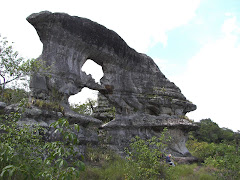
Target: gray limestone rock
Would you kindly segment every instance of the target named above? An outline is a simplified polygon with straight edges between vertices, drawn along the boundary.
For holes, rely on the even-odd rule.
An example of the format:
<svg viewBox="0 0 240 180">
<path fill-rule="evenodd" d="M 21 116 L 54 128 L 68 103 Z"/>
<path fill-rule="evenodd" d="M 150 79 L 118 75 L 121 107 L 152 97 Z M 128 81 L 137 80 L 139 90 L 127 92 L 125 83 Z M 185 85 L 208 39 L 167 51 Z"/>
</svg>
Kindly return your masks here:
<svg viewBox="0 0 240 180">
<path fill-rule="evenodd" d="M 74 132 L 77 136 L 80 142 L 82 148 L 82 146 L 84 146 L 89 143 L 90 144 L 97 144 L 98 142 L 98 136 L 97 131 L 100 126 L 103 122 L 99 120 L 89 116 L 82 115 L 68 109 L 63 114 L 60 112 L 53 111 L 48 109 L 40 108 L 29 104 L 28 107 L 22 108 L 24 107 L 19 107 L 19 104 L 14 104 L 7 106 L 3 109 L 5 111 L 1 113 L 0 114 L 8 114 L 12 112 L 18 112 L 19 115 L 21 115 L 19 120 L 17 122 L 20 127 L 24 126 L 25 125 L 33 126 L 38 125 L 44 128 L 45 132 L 44 139 L 48 141 L 51 141 L 60 140 L 61 138 L 59 134 L 54 133 L 54 128 L 50 126 L 51 124 L 55 122 L 60 118 L 62 117 L 68 119 L 70 125 L 74 124 L 78 124 L 80 128 L 80 132 Z"/>
<path fill-rule="evenodd" d="M 29 23 L 33 25 L 37 32 L 43 45 L 43 51 L 40 58 L 50 70 L 47 74 L 39 72 L 32 74 L 30 87 L 32 91 L 32 96 L 36 98 L 45 99 L 54 99 L 60 101 L 63 105 L 68 106 L 68 100 L 69 96 L 76 94 L 84 87 L 99 91 L 116 110 L 116 119 L 102 126 L 115 140 L 111 143 L 119 148 L 128 143 L 131 137 L 135 135 L 140 135 L 145 138 L 153 136 L 156 128 L 165 126 L 170 127 L 173 135 L 177 141 L 171 146 L 173 151 L 183 156 L 188 152 L 185 146 L 188 130 L 195 127 L 191 122 L 182 121 L 182 117 L 187 113 L 196 109 L 196 105 L 187 100 L 176 85 L 168 80 L 149 56 L 137 52 L 133 49 L 129 47 L 126 43 L 118 34 L 91 20 L 62 13 L 52 13 L 46 11 L 30 15 L 27 19 Z M 82 65 L 89 59 L 91 59 L 102 67 L 104 75 L 101 79 L 99 84 L 89 75 L 82 71 Z M 161 128 L 156 132 L 161 133 Z M 142 133 L 139 129 L 143 129 Z"/>
<path fill-rule="evenodd" d="M 6 107 L 6 103 L 2 102 L 0 102 L 0 110 L 5 108 Z"/>
<path fill-rule="evenodd" d="M 39 92 L 45 92 L 49 97 L 55 92 L 61 95 L 58 100 L 62 101 L 67 104 L 68 97 L 77 93 L 84 87 L 97 90 L 103 94 L 108 99 L 110 103 L 114 105 L 118 114 L 131 114 L 138 112 L 154 115 L 158 115 L 164 113 L 185 115 L 185 113 L 196 109 L 196 106 L 187 100 L 176 85 L 168 80 L 162 73 L 154 62 L 149 56 L 137 52 L 128 46 L 122 38 L 114 32 L 97 23 L 87 19 L 60 13 L 43 12 L 30 15 L 27 19 L 35 28 L 43 44 L 43 50 L 41 58 L 47 66 L 51 67 L 50 76 L 42 76 L 39 74 L 33 74 L 31 81 L 31 88 L 36 98 Z M 81 68 L 87 59 L 91 59 L 102 67 L 104 74 L 99 85 L 90 75 L 86 75 Z"/>
</svg>

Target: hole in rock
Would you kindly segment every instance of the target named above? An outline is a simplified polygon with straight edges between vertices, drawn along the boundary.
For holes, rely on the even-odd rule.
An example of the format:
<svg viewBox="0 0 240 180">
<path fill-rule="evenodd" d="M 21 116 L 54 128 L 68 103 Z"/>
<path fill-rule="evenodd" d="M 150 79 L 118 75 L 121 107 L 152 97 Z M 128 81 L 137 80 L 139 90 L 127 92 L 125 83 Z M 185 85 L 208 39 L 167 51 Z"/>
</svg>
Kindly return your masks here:
<svg viewBox="0 0 240 180">
<path fill-rule="evenodd" d="M 69 100 L 68 100 L 71 106 L 74 106 L 74 104 L 82 104 L 88 102 L 89 99 L 93 100 L 97 100 L 97 96 L 98 92 L 97 90 L 93 90 L 86 87 L 82 89 L 81 92 L 78 93 L 69 97 Z"/>
<path fill-rule="evenodd" d="M 82 104 L 87 102 L 89 98 L 90 99 L 93 100 L 97 100 L 97 96 L 98 92 L 97 90 L 93 90 L 86 87 L 82 89 L 81 92 L 78 93 L 69 97 L 69 101 L 70 105 L 77 104 Z M 103 74 L 102 67 L 93 61 L 94 60 L 89 59 L 83 64 L 82 68 L 82 72 L 83 71 L 87 74 L 91 74 L 92 78 L 96 81 L 95 82 L 100 84 L 100 80 L 103 76 Z"/>
<path fill-rule="evenodd" d="M 100 80 L 103 76 L 103 74 L 102 67 L 93 61 L 94 60 L 89 59 L 83 64 L 82 68 L 82 72 L 83 71 L 87 74 L 91 74 L 93 79 L 95 79 L 95 83 L 96 82 L 100 84 Z"/>
</svg>

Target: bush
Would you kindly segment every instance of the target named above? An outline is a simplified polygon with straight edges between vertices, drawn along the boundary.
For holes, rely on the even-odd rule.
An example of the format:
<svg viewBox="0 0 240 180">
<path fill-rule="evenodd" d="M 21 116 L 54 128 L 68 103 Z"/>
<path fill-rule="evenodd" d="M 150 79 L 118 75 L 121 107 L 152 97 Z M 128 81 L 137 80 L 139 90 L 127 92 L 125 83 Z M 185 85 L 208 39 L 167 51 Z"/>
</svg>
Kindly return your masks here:
<svg viewBox="0 0 240 180">
<path fill-rule="evenodd" d="M 199 142 L 196 140 L 190 140 L 187 144 L 188 148 L 193 155 L 199 158 L 204 164 L 206 166 L 215 168 L 215 170 L 216 176 L 221 177 L 227 179 L 239 179 L 240 177 L 240 165 L 239 167 L 240 162 L 240 158 L 238 154 L 238 151 L 234 145 L 230 145 L 225 143 L 215 144 L 216 143 Z"/>
<path fill-rule="evenodd" d="M 106 179 L 117 179 L 122 180 L 120 179 L 125 179 L 125 171 L 124 167 L 126 166 L 126 162 L 124 158 L 121 157 L 113 151 L 106 145 L 103 144 L 105 143 L 101 143 L 96 147 L 97 146 L 88 145 L 85 152 L 85 157 L 84 161 L 87 165 L 85 170 L 81 175 L 80 179 L 84 179 L 82 180 L 89 179 L 93 180 Z"/>
<path fill-rule="evenodd" d="M 78 160 L 78 155 L 73 148 L 74 144 L 78 144 L 75 134 L 71 133 L 73 130 L 66 119 L 60 119 L 51 125 L 51 126 L 56 128 L 55 133 L 59 133 L 62 135 L 63 141 L 47 142 L 43 140 L 44 129 L 39 126 L 31 126 L 24 125 L 20 127 L 17 123 L 20 117 L 20 113 L 13 113 L 0 118 L 0 131 L 1 135 L 0 140 L 1 140 L 0 149 L 0 178 L 5 179 L 59 179 L 74 178 L 80 176 L 80 171 L 84 170 L 84 165 L 82 161 Z M 79 130 L 79 126 L 75 124 L 74 126 L 75 130 Z"/>
<path fill-rule="evenodd" d="M 205 159 L 211 156 L 214 156 L 216 153 L 216 149 L 217 145 L 213 143 L 202 142 L 198 142 L 195 138 L 194 140 L 189 140 L 186 145 L 187 145 L 187 147 L 193 156 L 197 157 L 200 160 L 198 161 L 204 162 Z"/>
<path fill-rule="evenodd" d="M 28 98 L 29 94 L 28 92 L 27 92 L 23 89 L 12 89 L 8 88 L 3 91 L 2 90 L 0 87 L 0 93 L 2 96 L 0 100 L 1 101 L 2 101 L 8 104 L 8 105 L 17 103 L 21 101 L 22 99 L 27 98 Z"/>
<path fill-rule="evenodd" d="M 209 157 L 205 159 L 205 165 L 212 166 L 216 168 L 217 168 L 216 175 L 222 177 L 223 177 L 226 179 L 240 179 L 240 158 L 234 146 L 225 144 L 224 145 L 223 143 L 218 145 L 215 151 L 217 152 L 212 156 Z"/>
<path fill-rule="evenodd" d="M 169 136 L 166 135 L 167 131 L 166 127 L 162 133 L 160 138 L 152 137 L 151 139 L 147 140 L 140 139 L 139 137 L 135 137 L 132 141 L 129 148 L 127 149 L 126 150 L 128 157 L 127 155 L 126 172 L 126 177 L 130 179 L 157 179 L 165 177 L 167 174 L 166 175 L 167 169 L 166 171 L 167 166 L 165 162 L 165 156 L 163 152 L 163 150 L 167 147 L 167 143 L 169 140 Z"/>
</svg>

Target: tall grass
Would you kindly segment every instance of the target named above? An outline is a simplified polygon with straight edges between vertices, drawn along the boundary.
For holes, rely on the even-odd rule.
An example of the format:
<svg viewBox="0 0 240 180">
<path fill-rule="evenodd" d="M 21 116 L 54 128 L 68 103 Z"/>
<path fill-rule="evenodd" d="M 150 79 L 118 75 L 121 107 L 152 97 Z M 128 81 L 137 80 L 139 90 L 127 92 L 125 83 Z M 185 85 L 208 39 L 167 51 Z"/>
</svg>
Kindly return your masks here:
<svg viewBox="0 0 240 180">
<path fill-rule="evenodd" d="M 124 180 L 125 178 L 125 167 L 126 163 L 124 159 L 122 159 L 119 157 L 113 161 L 106 164 L 102 166 L 96 167 L 98 166 L 87 166 L 84 172 L 82 172 L 80 180 L 84 180 L 88 179 L 95 180 L 103 179 L 119 180 Z"/>
<path fill-rule="evenodd" d="M 170 167 L 168 170 L 168 179 L 175 180 L 181 179 L 184 180 L 214 180 L 217 178 L 213 176 L 212 172 L 208 167 L 200 166 L 196 164 L 190 164 L 192 165 L 186 164 L 181 164 L 183 165 L 178 165 L 174 167 Z"/>
</svg>

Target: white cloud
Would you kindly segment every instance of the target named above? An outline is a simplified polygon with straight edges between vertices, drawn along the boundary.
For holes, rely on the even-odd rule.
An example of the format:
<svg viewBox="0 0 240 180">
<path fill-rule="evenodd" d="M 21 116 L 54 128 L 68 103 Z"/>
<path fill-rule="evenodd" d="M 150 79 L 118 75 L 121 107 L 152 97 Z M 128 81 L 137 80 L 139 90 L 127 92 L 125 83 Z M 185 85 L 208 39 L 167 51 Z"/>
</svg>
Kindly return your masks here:
<svg viewBox="0 0 240 180">
<path fill-rule="evenodd" d="M 140 52 L 146 52 L 147 49 L 159 42 L 163 43 L 165 46 L 167 43 L 167 36 L 166 32 L 177 27 L 187 23 L 195 16 L 195 12 L 201 0 L 170 0 L 166 1 L 158 0 L 151 0 L 147 1 L 141 0 L 123 0 L 119 1 L 105 0 L 90 0 L 86 1 L 76 0 L 61 1 L 51 0 L 31 1 L 33 0 L 8 0 L 1 3 L 0 11 L 1 25 L 1 33 L 12 41 L 16 42 L 16 47 L 24 56 L 31 57 L 38 57 L 41 53 L 42 45 L 33 27 L 24 19 L 32 13 L 47 10 L 54 12 L 64 12 L 69 14 L 88 18 L 101 24 L 115 31 L 133 48 Z"/>
<path fill-rule="evenodd" d="M 172 74 L 175 73 L 173 74 L 178 74 L 178 72 L 177 72 L 179 68 L 179 66 L 175 63 L 171 63 L 169 60 L 165 59 L 161 59 L 157 57 L 154 57 L 152 58 L 159 68 L 161 72 L 165 75 L 167 75 L 167 76 Z"/>
<path fill-rule="evenodd" d="M 224 36 L 214 42 L 206 44 L 193 58 L 189 60 L 187 70 L 181 77 L 172 77 L 172 79 L 182 89 L 183 93 L 187 98 L 199 107 L 196 111 L 189 113 L 189 117 L 198 120 L 205 118 L 210 118 L 222 127 L 227 127 L 234 130 L 240 130 L 239 108 L 240 96 L 240 86 L 239 81 L 240 73 L 239 69 L 240 65 L 240 46 L 239 42 L 240 38 L 239 34 L 234 33 L 240 28 L 237 25 L 236 17 L 231 17 L 226 19 L 222 27 L 224 33 Z"/>
<path fill-rule="evenodd" d="M 236 16 L 234 16 L 232 17 L 227 19 L 222 26 L 222 32 L 226 34 L 227 35 L 231 35 L 231 33 L 236 32 L 234 33 L 238 33 L 240 32 L 240 28 L 238 28 L 236 20 Z"/>
</svg>

